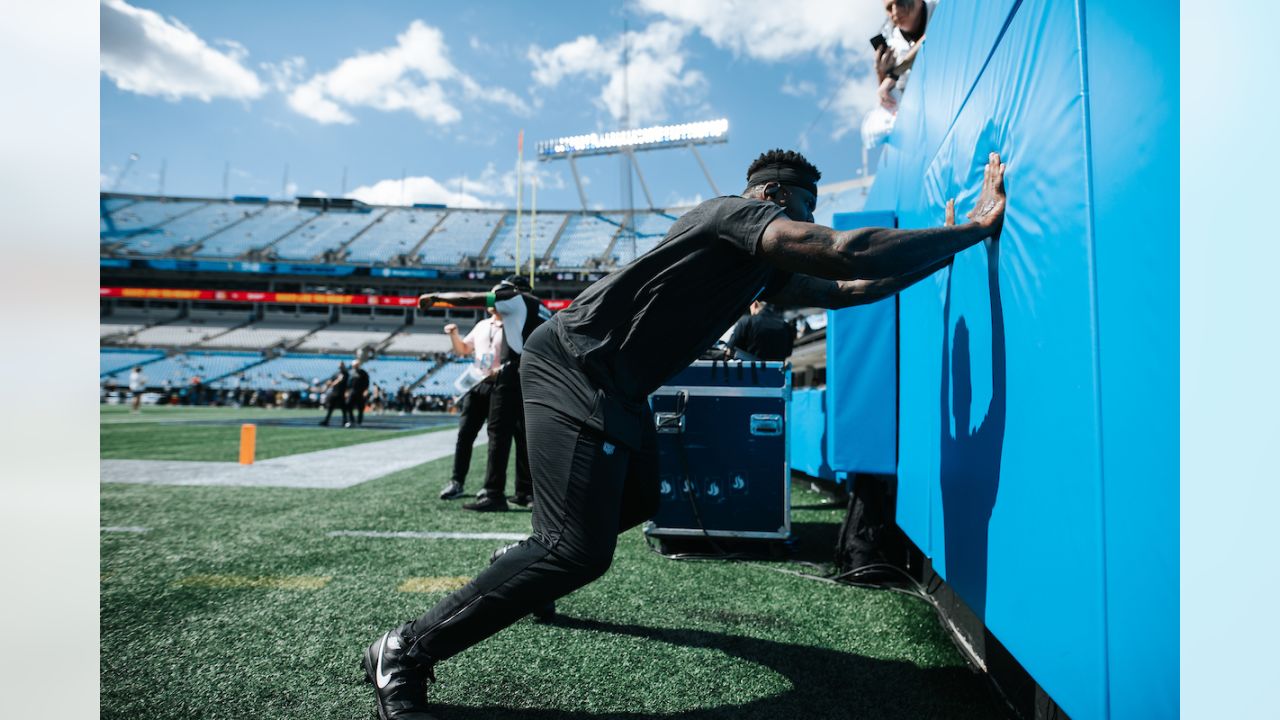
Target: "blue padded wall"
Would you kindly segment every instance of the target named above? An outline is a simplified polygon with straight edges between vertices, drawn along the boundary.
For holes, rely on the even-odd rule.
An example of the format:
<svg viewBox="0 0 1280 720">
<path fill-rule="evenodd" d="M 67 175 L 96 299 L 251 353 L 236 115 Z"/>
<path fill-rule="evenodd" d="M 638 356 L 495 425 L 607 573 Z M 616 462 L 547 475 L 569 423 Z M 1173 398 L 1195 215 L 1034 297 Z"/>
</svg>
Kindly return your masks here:
<svg viewBox="0 0 1280 720">
<path fill-rule="evenodd" d="M 835 475 L 827 461 L 826 452 L 826 437 L 825 388 L 803 388 L 793 390 L 787 425 L 789 434 L 788 443 L 789 464 L 791 468 L 813 477 L 834 480 Z"/>
<path fill-rule="evenodd" d="M 1171 3 L 1133 3 L 1122 0 L 1096 0 L 1087 4 L 1084 16 L 1087 42 L 1093 225 L 1095 243 L 1101 397 L 1110 705 L 1112 718 L 1166 718 L 1178 715 L 1179 641 L 1178 565 L 1179 319 L 1179 146 L 1178 7 Z"/>
<path fill-rule="evenodd" d="M 1103 0 L 1089 3 L 1015 0 L 980 4 L 940 3 L 865 208 L 896 211 L 901 228 L 941 225 L 945 198 L 956 197 L 961 214 L 974 205 L 988 151 L 999 150 L 1008 164 L 1009 211 L 999 244 L 977 246 L 957 255 L 952 266 L 900 295 L 898 524 L 933 560 L 938 571 L 1047 692 L 1074 718 L 1176 716 L 1177 561 L 1177 242 L 1176 9 Z"/>
<path fill-rule="evenodd" d="M 826 456 L 831 467 L 836 472 L 850 474 L 859 472 L 889 474 L 896 472 L 897 398 L 896 297 L 875 303 L 828 312 L 827 337 L 827 441 Z M 895 227 L 893 212 L 836 213 L 831 226 L 839 231 L 865 227 Z"/>
</svg>

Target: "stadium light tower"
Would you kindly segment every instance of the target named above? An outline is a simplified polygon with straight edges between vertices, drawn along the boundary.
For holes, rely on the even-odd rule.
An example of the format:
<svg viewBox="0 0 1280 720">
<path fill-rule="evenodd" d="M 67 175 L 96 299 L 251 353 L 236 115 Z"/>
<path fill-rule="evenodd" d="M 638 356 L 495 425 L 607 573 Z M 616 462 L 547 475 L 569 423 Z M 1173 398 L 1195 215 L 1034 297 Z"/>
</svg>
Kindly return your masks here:
<svg viewBox="0 0 1280 720">
<path fill-rule="evenodd" d="M 715 120 L 569 136 L 537 143 L 537 155 L 540 162 L 565 158 L 569 161 L 584 213 L 588 210 L 588 203 L 575 160 L 579 157 L 606 155 L 626 155 L 639 180 L 651 210 L 655 207 L 635 155 L 637 151 L 679 148 L 687 148 L 692 152 L 712 189 L 714 196 L 720 194 L 696 147 L 700 145 L 726 143 L 728 139 L 728 119 Z"/>
</svg>

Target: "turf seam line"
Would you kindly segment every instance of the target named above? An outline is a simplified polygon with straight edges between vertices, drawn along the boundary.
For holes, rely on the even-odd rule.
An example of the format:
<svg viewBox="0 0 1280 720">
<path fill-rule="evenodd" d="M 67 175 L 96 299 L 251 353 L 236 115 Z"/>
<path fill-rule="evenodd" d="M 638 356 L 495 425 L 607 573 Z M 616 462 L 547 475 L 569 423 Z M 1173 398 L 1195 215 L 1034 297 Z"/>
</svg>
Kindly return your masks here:
<svg viewBox="0 0 1280 720">
<path fill-rule="evenodd" d="M 145 533 L 150 531 L 149 528 L 137 526 L 106 526 L 101 528 L 101 532 L 114 533 Z"/>
<path fill-rule="evenodd" d="M 398 539 L 454 539 L 477 540 L 498 540 L 519 541 L 529 538 L 528 534 L 516 533 L 484 532 L 477 533 L 457 532 L 422 531 L 379 531 L 339 530 L 326 533 L 327 537 L 352 537 Z"/>
</svg>

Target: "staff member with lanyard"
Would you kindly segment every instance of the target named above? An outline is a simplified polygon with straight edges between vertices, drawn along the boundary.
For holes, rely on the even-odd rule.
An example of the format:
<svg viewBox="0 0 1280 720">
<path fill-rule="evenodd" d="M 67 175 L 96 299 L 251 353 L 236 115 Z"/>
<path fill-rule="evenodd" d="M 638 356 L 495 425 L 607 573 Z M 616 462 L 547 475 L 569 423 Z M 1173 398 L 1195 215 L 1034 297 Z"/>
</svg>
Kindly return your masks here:
<svg viewBox="0 0 1280 720">
<path fill-rule="evenodd" d="M 450 500 L 463 495 L 465 480 L 470 468 L 474 441 L 489 415 L 491 397 L 498 371 L 497 355 L 501 347 L 503 334 L 502 322 L 493 316 L 493 309 L 487 309 L 490 315 L 477 323 L 464 339 L 459 333 L 455 323 L 446 324 L 443 329 L 450 339 L 455 354 L 473 356 L 473 364 L 467 373 L 481 378 L 459 398 L 459 428 L 455 449 L 452 478 L 439 494 L 440 500 Z"/>
<path fill-rule="evenodd" d="M 1004 216 L 1003 166 L 995 152 L 988 157 L 983 188 L 967 225 L 916 230 L 869 228 L 839 232 L 812 223 L 819 171 L 797 152 L 773 150 L 751 163 L 744 195 L 710 199 L 682 216 L 657 247 L 597 282 L 526 341 L 521 369 L 536 494 L 532 536 L 506 551 L 464 587 L 442 599 L 423 616 L 385 633 L 366 649 L 363 660 L 382 719 L 427 719 L 426 681 L 434 679 L 434 665 L 482 641 L 540 607 L 600 577 L 610 567 L 619 533 L 650 517 L 657 507 L 658 481 L 653 424 L 646 397 L 710 346 L 757 297 L 796 307 L 845 307 L 883 299 L 945 266 L 956 252 L 998 235 Z M 496 289 L 494 302 L 517 295 L 515 290 Z M 424 302 L 442 299 L 426 294 Z"/>
<path fill-rule="evenodd" d="M 463 509 L 480 512 L 505 511 L 510 508 L 505 494 L 506 476 L 512 441 L 516 447 L 516 470 L 515 493 L 511 500 L 517 505 L 528 506 L 533 503 L 533 485 L 530 471 L 520 374 L 521 359 L 526 342 L 536 329 L 550 318 L 550 313 L 533 293 L 527 279 L 519 276 L 509 276 L 487 293 L 467 292 L 451 292 L 422 295 L 419 306 L 430 307 L 433 303 L 461 306 L 485 303 L 502 323 L 503 334 L 499 358 L 499 368 L 490 400 L 488 420 L 488 456 L 484 486 L 474 502 L 464 504 Z"/>
</svg>

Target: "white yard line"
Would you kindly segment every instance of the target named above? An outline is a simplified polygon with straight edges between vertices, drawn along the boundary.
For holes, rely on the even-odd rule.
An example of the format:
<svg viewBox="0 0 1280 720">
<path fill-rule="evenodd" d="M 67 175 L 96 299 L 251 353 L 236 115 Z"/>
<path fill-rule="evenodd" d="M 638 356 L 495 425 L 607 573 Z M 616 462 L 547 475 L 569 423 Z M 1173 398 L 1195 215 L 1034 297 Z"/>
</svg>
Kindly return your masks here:
<svg viewBox="0 0 1280 720">
<path fill-rule="evenodd" d="M 406 437 L 292 455 L 260 461 L 250 465 L 227 462 L 144 460 L 100 460 L 101 483 L 118 483 L 200 486 L 275 487 L 333 489 L 345 488 L 453 454 L 455 448 L 457 429 L 448 429 Z M 488 440 L 482 435 L 477 444 L 482 444 Z"/>
<path fill-rule="evenodd" d="M 478 540 L 508 540 L 519 541 L 528 538 L 529 534 L 486 532 L 476 533 L 425 531 L 376 531 L 341 530 L 325 533 L 330 537 L 351 537 L 405 539 L 455 539 Z"/>
<path fill-rule="evenodd" d="M 149 532 L 149 528 L 136 526 L 108 526 L 100 528 L 102 532 L 113 533 L 144 533 Z"/>
</svg>

